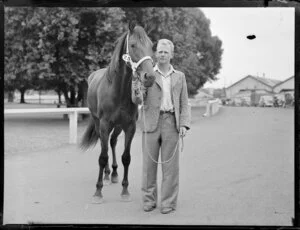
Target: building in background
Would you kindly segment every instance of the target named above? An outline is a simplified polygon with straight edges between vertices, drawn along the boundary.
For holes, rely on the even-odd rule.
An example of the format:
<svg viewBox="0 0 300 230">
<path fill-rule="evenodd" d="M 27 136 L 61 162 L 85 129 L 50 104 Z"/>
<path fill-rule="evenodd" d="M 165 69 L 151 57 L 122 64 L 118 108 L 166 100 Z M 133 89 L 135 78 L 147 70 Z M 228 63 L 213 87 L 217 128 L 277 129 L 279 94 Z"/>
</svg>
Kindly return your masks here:
<svg viewBox="0 0 300 230">
<path fill-rule="evenodd" d="M 277 84 L 273 87 L 273 92 L 276 93 L 290 92 L 294 92 L 295 81 L 295 77 L 293 76 Z"/>
<path fill-rule="evenodd" d="M 241 104 L 245 100 L 247 105 L 258 106 L 261 96 L 274 96 L 281 97 L 279 96 L 287 97 L 293 100 L 294 96 L 294 76 L 291 77 L 283 81 L 276 80 L 263 77 L 257 77 L 248 75 L 230 86 L 226 88 L 226 98 L 236 102 L 236 104 Z"/>
<path fill-rule="evenodd" d="M 249 91 L 253 90 L 263 92 L 266 94 L 272 94 L 273 90 L 273 87 L 277 84 L 281 82 L 282 81 L 277 80 L 260 77 L 252 76 L 253 75 L 248 75 L 230 86 L 226 88 L 226 97 L 228 98 L 232 98 L 236 96 L 240 91 Z"/>
</svg>

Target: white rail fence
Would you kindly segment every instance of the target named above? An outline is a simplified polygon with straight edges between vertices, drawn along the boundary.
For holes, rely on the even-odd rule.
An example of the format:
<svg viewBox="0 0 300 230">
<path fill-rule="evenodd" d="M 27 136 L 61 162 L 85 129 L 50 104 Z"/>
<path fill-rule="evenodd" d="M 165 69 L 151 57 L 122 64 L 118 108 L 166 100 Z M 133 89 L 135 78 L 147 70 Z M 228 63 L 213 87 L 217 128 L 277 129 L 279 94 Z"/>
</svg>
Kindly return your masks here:
<svg viewBox="0 0 300 230">
<path fill-rule="evenodd" d="M 206 117 L 207 117 L 215 115 L 217 113 L 218 113 L 219 110 L 221 105 L 220 104 L 219 100 L 217 99 L 213 100 L 209 100 L 207 103 L 206 108 L 206 112 L 202 115 Z"/>
<path fill-rule="evenodd" d="M 37 109 L 5 109 L 4 112 L 5 115 L 14 114 L 26 114 L 33 113 L 31 114 L 41 113 L 45 113 L 64 114 L 68 114 L 69 116 L 69 143 L 72 144 L 76 144 L 77 142 L 77 130 L 78 118 L 78 114 L 85 113 L 90 113 L 89 109 L 87 108 L 41 108 Z"/>
<path fill-rule="evenodd" d="M 77 142 L 77 130 L 78 118 L 78 114 L 89 114 L 90 112 L 88 108 L 87 107 L 81 108 L 83 107 L 79 108 L 75 107 L 77 108 L 44 108 L 22 109 L 5 109 L 4 112 L 5 115 L 16 114 L 28 114 L 32 113 L 33 114 L 42 113 L 63 114 L 68 114 L 69 120 L 69 143 L 72 144 L 76 144 Z M 217 113 L 219 110 L 220 105 L 218 100 L 210 100 L 212 101 L 208 101 L 205 114 L 202 116 L 211 116 Z"/>
</svg>

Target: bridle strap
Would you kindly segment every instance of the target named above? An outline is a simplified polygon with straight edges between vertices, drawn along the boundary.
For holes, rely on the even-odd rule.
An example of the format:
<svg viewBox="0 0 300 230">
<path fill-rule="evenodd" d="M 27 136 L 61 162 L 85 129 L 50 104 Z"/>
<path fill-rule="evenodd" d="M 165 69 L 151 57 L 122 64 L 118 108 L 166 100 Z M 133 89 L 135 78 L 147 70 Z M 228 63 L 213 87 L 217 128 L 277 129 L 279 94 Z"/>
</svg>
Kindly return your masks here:
<svg viewBox="0 0 300 230">
<path fill-rule="evenodd" d="M 142 64 L 144 61 L 149 59 L 150 60 L 153 62 L 152 58 L 150 56 L 146 56 L 142 58 L 137 62 L 133 62 L 131 56 L 129 54 L 129 34 L 127 34 L 126 41 L 126 54 L 123 54 L 122 58 L 126 63 L 130 63 L 130 67 L 131 66 L 133 72 L 137 72 L 136 71 L 140 64 Z"/>
<path fill-rule="evenodd" d="M 145 60 L 149 59 L 149 60 L 153 61 L 151 57 L 150 56 L 146 56 L 141 59 L 136 63 L 132 61 L 130 62 L 132 70 L 134 71 L 132 72 L 136 72 L 136 71 L 140 64 L 142 64 Z"/>
</svg>

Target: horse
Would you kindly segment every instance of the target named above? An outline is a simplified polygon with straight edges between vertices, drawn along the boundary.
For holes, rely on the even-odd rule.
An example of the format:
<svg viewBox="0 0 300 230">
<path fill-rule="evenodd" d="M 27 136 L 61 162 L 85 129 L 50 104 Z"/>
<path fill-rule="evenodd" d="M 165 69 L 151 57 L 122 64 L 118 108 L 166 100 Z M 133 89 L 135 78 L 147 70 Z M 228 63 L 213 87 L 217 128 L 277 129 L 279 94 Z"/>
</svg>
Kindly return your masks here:
<svg viewBox="0 0 300 230">
<path fill-rule="evenodd" d="M 133 102 L 131 96 L 131 86 L 133 77 L 138 77 L 144 87 L 151 87 L 154 82 L 155 78 L 152 59 L 153 53 L 152 49 L 153 44 L 143 27 L 130 22 L 128 30 L 121 35 L 114 50 L 109 66 L 104 69 L 100 69 L 91 73 L 88 79 L 87 103 L 90 111 L 90 120 L 83 136 L 81 140 L 80 147 L 85 150 L 95 145 L 100 138 L 101 152 L 98 160 L 99 168 L 99 173 L 96 185 L 96 191 L 93 197 L 93 203 L 103 203 L 103 198 L 102 189 L 104 184 L 110 183 L 109 176 L 111 171 L 108 164 L 108 147 L 109 135 L 113 159 L 112 166 L 111 183 L 118 183 L 118 179 L 116 155 L 115 149 L 118 136 L 123 130 L 125 134 L 125 148 L 122 157 L 124 172 L 122 183 L 123 188 L 121 194 L 122 201 L 130 201 L 130 194 L 128 191 L 128 171 L 131 159 L 130 148 L 136 129 L 136 122 L 138 118 L 138 105 Z"/>
</svg>

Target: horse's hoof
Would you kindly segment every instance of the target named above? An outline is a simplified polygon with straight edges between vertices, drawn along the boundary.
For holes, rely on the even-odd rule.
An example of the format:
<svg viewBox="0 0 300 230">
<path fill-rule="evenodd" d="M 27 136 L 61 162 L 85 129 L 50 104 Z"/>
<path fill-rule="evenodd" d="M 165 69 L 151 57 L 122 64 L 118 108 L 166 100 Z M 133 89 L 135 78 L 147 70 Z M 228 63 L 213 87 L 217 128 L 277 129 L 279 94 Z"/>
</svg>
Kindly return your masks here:
<svg viewBox="0 0 300 230">
<path fill-rule="evenodd" d="M 118 177 L 117 176 L 115 177 L 111 177 L 111 182 L 114 183 L 118 183 Z"/>
<path fill-rule="evenodd" d="M 102 204 L 104 202 L 103 197 L 95 196 L 93 196 L 92 199 L 92 204 Z"/>
<path fill-rule="evenodd" d="M 106 186 L 111 184 L 110 180 L 108 179 L 109 180 L 105 179 L 103 181 L 103 185 Z"/>
<path fill-rule="evenodd" d="M 131 202 L 132 200 L 130 195 L 129 194 L 127 195 L 121 195 L 121 201 L 126 202 Z"/>
</svg>

